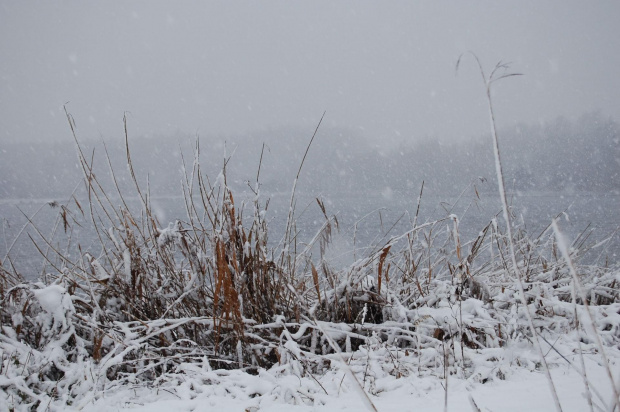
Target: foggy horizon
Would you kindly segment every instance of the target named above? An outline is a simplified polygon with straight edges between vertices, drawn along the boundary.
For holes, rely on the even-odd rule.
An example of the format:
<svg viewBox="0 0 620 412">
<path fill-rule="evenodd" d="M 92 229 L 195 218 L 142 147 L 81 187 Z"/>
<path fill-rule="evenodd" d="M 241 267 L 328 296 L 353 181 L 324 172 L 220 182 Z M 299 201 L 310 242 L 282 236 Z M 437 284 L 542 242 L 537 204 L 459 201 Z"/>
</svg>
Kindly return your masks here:
<svg viewBox="0 0 620 412">
<path fill-rule="evenodd" d="M 240 135 L 287 127 L 312 131 L 325 110 L 325 127 L 350 129 L 364 138 L 387 145 L 430 138 L 461 139 L 488 133 L 488 117 L 482 82 L 473 58 L 465 55 L 457 76 L 454 65 L 461 54 L 474 51 L 488 72 L 499 60 L 511 62 L 511 70 L 525 75 L 497 83 L 493 95 L 499 127 L 549 122 L 561 115 L 572 121 L 585 113 L 597 111 L 616 120 L 620 109 L 620 80 L 615 72 L 620 63 L 620 30 L 615 21 L 620 14 L 619 3 L 537 2 L 498 4 L 488 2 L 427 4 L 354 2 L 332 3 L 239 2 L 227 3 L 179 2 L 173 7 L 164 2 L 49 3 L 0 2 L 0 106 L 0 141 L 70 140 L 71 136 L 63 110 L 64 103 L 77 122 L 80 139 L 112 139 L 122 136 L 122 114 L 128 111 L 131 137 L 179 134 Z"/>
</svg>

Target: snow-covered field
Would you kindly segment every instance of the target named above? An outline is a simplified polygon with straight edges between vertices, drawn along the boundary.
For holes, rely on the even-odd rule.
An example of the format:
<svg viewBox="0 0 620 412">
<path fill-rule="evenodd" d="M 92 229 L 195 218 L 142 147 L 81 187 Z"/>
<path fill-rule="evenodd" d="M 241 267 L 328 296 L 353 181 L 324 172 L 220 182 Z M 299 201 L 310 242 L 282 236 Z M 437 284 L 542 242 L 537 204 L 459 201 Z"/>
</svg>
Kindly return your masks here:
<svg viewBox="0 0 620 412">
<path fill-rule="evenodd" d="M 178 385 L 164 385 L 150 388 L 142 386 L 115 388 L 96 395 L 97 399 L 87 400 L 75 408 L 87 411 L 101 411 L 126 410 L 150 412 L 189 411 L 313 411 L 317 410 L 352 411 L 364 410 L 366 406 L 354 384 L 344 373 L 335 369 L 315 381 L 294 376 L 279 376 L 275 373 L 264 371 L 255 377 L 238 371 L 204 371 L 187 378 Z M 454 412 L 475 411 L 470 400 L 470 396 L 481 411 L 549 411 L 555 408 L 548 382 L 542 372 L 515 368 L 510 370 L 505 380 L 496 380 L 482 384 L 458 378 L 448 378 L 447 409 Z M 397 378 L 386 376 L 374 379 L 375 395 L 369 395 L 372 402 L 379 411 L 444 411 L 446 392 L 444 379 L 412 376 Z M 585 386 L 581 375 L 567 364 L 553 369 L 552 375 L 563 410 L 576 412 L 589 410 Z M 598 362 L 587 357 L 586 365 L 588 381 L 595 393 L 593 403 L 607 410 L 604 406 L 614 398 L 605 370 Z M 620 362 L 614 358 L 612 370 L 620 371 Z"/>
</svg>

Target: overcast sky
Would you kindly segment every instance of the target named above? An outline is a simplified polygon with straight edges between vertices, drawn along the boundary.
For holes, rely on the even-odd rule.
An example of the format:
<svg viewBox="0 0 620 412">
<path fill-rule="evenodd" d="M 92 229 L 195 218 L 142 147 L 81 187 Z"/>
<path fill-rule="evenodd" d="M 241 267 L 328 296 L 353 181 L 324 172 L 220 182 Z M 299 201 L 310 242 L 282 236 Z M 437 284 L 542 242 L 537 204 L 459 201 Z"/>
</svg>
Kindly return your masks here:
<svg viewBox="0 0 620 412">
<path fill-rule="evenodd" d="M 283 126 L 302 126 L 311 130 L 326 109 L 326 124 L 357 129 L 369 138 L 385 140 L 478 135 L 489 130 L 483 89 L 472 59 L 465 60 L 457 77 L 454 66 L 460 54 L 472 49 L 489 68 L 499 60 L 511 61 L 513 69 L 526 75 L 500 83 L 495 91 L 499 125 L 550 120 L 560 115 L 572 118 L 596 109 L 615 117 L 620 113 L 620 1 L 454 1 L 450 2 L 378 1 L 304 2 L 282 1 L 240 2 L 172 1 L 38 2 L 0 0 L 0 142 L 17 139 L 68 139 L 70 134 L 62 109 L 64 102 L 76 119 L 80 136 L 113 138 L 121 135 L 123 111 L 129 111 L 132 135 L 165 134 L 177 132 L 234 134 Z"/>
</svg>

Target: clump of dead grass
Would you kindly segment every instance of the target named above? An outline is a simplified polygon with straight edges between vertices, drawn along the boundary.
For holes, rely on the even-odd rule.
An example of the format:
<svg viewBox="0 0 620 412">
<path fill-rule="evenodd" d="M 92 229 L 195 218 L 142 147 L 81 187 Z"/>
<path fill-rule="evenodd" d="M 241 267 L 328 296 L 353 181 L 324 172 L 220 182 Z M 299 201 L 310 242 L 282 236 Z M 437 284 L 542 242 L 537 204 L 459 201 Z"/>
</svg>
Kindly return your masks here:
<svg viewBox="0 0 620 412">
<path fill-rule="evenodd" d="M 595 327 L 606 346 L 612 347 L 620 342 L 620 324 L 610 316 L 618 307 L 617 271 L 606 267 L 577 267 L 585 293 L 573 300 L 571 268 L 558 252 L 556 239 L 549 228 L 534 238 L 521 229 L 508 234 L 494 218 L 470 242 L 460 239 L 458 216 L 450 215 L 435 221 L 419 222 L 417 211 L 407 232 L 385 239 L 348 267 L 333 267 L 326 255 L 334 231 L 340 230 L 338 219 L 329 215 L 321 199 L 316 200 L 325 222 L 315 236 L 302 246 L 296 228 L 294 183 L 285 234 L 280 243 L 269 242 L 268 203 L 260 197 L 260 163 L 250 204 L 238 201 L 227 181 L 227 159 L 219 176 L 212 180 L 201 171 L 199 141 L 189 168 L 184 159 L 182 185 L 186 219 L 169 222 L 158 221 L 147 186 L 144 190 L 134 173 L 126 127 L 126 161 L 140 206 L 134 210 L 118 185 L 105 190 L 76 137 L 76 144 L 86 186 L 87 202 L 74 201 L 75 211 L 65 206 L 59 210 L 65 230 L 77 221 L 70 216 L 80 216 L 89 223 L 99 242 L 99 250 L 72 254 L 60 250 L 41 234 L 41 251 L 50 268 L 43 282 L 27 283 L 17 271 L 0 265 L 0 287 L 3 353 L 15 353 L 3 358 L 2 370 L 16 380 L 12 390 L 34 405 L 44 402 L 53 382 L 62 382 L 65 397 L 81 388 L 101 389 L 111 382 L 159 382 L 189 363 L 207 363 L 215 369 L 241 369 L 251 373 L 277 365 L 295 364 L 291 370 L 310 375 L 327 370 L 336 357 L 346 353 L 350 362 L 373 362 L 398 377 L 415 374 L 456 375 L 480 381 L 503 378 L 506 369 L 487 367 L 495 360 L 501 364 L 497 350 L 511 343 L 532 340 L 532 331 L 525 308 L 531 311 L 535 330 L 547 344 L 580 328 L 578 309 L 587 303 L 594 311 Z M 68 365 L 86 363 L 93 378 L 85 384 Z M 43 298 L 62 295 L 63 311 L 51 313 Z M 579 339 L 562 341 L 571 350 L 595 343 Z M 511 273 L 521 273 L 524 303 Z M 587 248 L 583 245 L 570 251 L 574 259 Z M 365 386 L 367 374 L 362 367 L 357 373 Z M 485 364 L 476 363 L 480 352 L 490 360 Z M 109 173 L 118 181 L 108 157 Z M 533 359 L 520 359 L 525 364 L 535 364 Z M 46 361 L 46 352 L 57 354 Z M 8 368 L 15 361 L 21 368 Z M 74 136 L 75 125 L 68 114 Z"/>
</svg>

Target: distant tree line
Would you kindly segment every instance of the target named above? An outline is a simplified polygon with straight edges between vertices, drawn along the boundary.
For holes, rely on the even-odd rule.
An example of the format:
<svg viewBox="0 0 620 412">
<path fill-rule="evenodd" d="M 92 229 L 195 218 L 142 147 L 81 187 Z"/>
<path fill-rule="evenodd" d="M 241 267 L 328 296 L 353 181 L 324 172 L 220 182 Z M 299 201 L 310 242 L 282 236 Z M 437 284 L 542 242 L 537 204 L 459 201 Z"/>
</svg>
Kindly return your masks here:
<svg viewBox="0 0 620 412">
<path fill-rule="evenodd" d="M 406 141 L 396 146 L 387 147 L 347 129 L 322 128 L 310 150 L 299 183 L 301 190 L 313 193 L 343 193 L 347 194 L 380 192 L 388 188 L 398 195 L 410 196 L 418 191 L 423 180 L 427 189 L 440 193 L 455 194 L 474 181 L 479 182 L 478 191 L 495 190 L 495 171 L 490 136 L 462 139 L 426 139 L 418 141 Z M 620 125 L 615 121 L 598 113 L 588 113 L 573 121 L 562 118 L 539 124 L 522 124 L 500 131 L 500 143 L 507 187 L 511 190 L 534 192 L 620 192 Z M 244 136 L 207 136 L 200 138 L 201 166 L 209 178 L 216 178 L 226 156 L 231 156 L 227 166 L 229 184 L 239 190 L 255 184 L 261 151 L 265 144 L 260 180 L 266 193 L 289 191 L 310 137 L 308 130 L 281 128 L 263 131 Z M 8 144 L 0 152 L 0 197 L 5 198 L 42 198 L 67 196 L 82 177 L 74 142 L 40 142 Z M 139 180 L 146 186 L 147 176 L 152 193 L 156 195 L 180 195 L 183 161 L 190 172 L 194 159 L 195 137 L 178 135 L 143 138 L 130 138 L 131 156 Z M 102 142 L 85 140 L 82 148 L 86 156 L 93 161 L 95 173 L 103 184 L 113 185 L 107 159 Z M 125 187 L 130 184 L 125 161 L 125 149 L 123 141 L 106 141 L 106 148 L 119 185 Z"/>
</svg>

